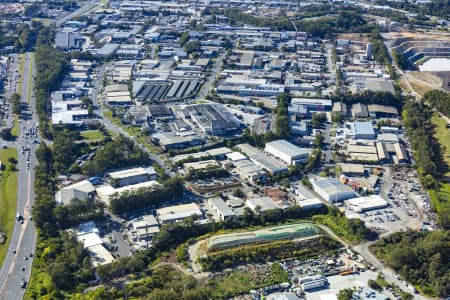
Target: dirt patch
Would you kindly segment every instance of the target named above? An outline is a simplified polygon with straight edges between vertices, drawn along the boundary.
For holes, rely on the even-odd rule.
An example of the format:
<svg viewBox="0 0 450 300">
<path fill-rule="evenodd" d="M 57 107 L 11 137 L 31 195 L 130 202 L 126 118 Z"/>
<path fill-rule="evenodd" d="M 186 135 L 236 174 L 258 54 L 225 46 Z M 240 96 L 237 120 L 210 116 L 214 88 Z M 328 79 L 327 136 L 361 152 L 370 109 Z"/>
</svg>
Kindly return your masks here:
<svg viewBox="0 0 450 300">
<path fill-rule="evenodd" d="M 420 80 L 436 86 L 438 88 L 442 86 L 442 80 L 437 76 L 429 72 L 411 72 L 411 75 L 416 78 Z"/>
</svg>

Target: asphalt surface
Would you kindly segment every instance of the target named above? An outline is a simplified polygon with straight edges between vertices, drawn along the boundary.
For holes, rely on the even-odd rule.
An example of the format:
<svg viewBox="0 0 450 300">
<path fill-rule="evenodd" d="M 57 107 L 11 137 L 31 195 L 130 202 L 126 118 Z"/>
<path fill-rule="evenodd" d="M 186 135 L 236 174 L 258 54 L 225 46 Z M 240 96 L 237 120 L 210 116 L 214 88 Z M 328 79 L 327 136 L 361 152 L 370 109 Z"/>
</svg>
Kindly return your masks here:
<svg viewBox="0 0 450 300">
<path fill-rule="evenodd" d="M 35 152 L 37 145 L 29 142 L 25 137 L 25 134 L 33 124 L 37 124 L 37 119 L 34 113 L 29 119 L 21 118 L 20 125 L 20 134 L 16 141 L 12 142 L 1 142 L 9 147 L 15 147 L 18 152 L 18 180 L 17 203 L 17 212 L 24 217 L 24 221 L 21 225 L 16 219 L 12 236 L 9 237 L 10 241 L 9 249 L 7 255 L 0 271 L 0 299 L 4 300 L 13 299 L 22 299 L 25 291 L 21 286 L 23 281 L 28 282 L 31 274 L 31 269 L 33 258 L 30 254 L 34 254 L 36 243 L 36 233 L 34 223 L 30 218 L 31 214 L 31 208 L 34 203 L 34 167 L 36 163 Z M 31 54 L 27 52 L 25 61 L 26 65 L 23 76 L 22 93 L 22 102 L 29 112 L 28 98 L 32 108 L 34 104 L 33 88 L 30 89 L 31 95 L 28 94 L 29 86 L 33 84 L 33 80 L 35 73 L 34 65 L 30 71 L 29 62 Z M 27 150 L 22 154 L 22 147 L 30 147 L 30 166 L 27 168 Z"/>
<path fill-rule="evenodd" d="M 99 3 L 99 1 L 97 0 L 92 0 L 94 1 L 89 1 L 76 10 L 62 17 L 55 21 L 56 26 L 60 26 L 71 19 L 75 18 L 87 12 Z"/>
</svg>

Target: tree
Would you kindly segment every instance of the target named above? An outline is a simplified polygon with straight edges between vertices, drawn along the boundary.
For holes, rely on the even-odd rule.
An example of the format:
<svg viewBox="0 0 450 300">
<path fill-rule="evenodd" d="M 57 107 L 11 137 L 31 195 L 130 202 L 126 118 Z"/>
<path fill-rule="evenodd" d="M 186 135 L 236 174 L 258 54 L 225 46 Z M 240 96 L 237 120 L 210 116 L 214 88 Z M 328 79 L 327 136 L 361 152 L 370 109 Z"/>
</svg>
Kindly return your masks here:
<svg viewBox="0 0 450 300">
<path fill-rule="evenodd" d="M 14 136 L 11 133 L 11 128 L 5 128 L 1 130 L 0 134 L 1 138 L 7 141 L 9 141 L 14 140 Z"/>
<path fill-rule="evenodd" d="M 316 113 L 312 116 L 312 119 L 311 123 L 314 129 L 315 128 L 320 128 L 323 123 L 326 122 L 327 119 L 325 114 L 323 113 Z"/>
<path fill-rule="evenodd" d="M 13 114 L 19 115 L 21 113 L 22 107 L 20 99 L 21 98 L 19 94 L 15 93 L 11 95 L 10 100 L 10 101 L 12 105 L 12 110 Z"/>
<path fill-rule="evenodd" d="M 199 41 L 190 41 L 192 42 L 188 42 L 185 47 L 186 52 L 189 54 L 196 52 L 199 52 L 201 48 L 201 45 Z"/>
<path fill-rule="evenodd" d="M 232 195 L 236 197 L 242 198 L 246 195 L 244 193 L 241 189 L 237 189 L 233 191 Z"/>
<path fill-rule="evenodd" d="M 338 300 L 351 300 L 353 295 L 353 290 L 351 289 L 344 289 L 340 290 L 337 296 Z"/>
<path fill-rule="evenodd" d="M 189 31 L 184 31 L 179 39 L 179 42 L 180 46 L 183 46 L 188 42 L 189 38 Z"/>
</svg>

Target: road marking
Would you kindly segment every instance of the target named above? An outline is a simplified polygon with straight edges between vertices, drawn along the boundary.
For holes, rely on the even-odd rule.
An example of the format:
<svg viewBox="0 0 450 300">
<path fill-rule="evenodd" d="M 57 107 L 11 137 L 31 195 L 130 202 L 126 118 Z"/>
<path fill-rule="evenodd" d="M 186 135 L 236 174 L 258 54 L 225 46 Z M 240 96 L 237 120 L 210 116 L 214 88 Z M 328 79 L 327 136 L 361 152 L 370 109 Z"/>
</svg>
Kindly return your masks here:
<svg viewBox="0 0 450 300">
<path fill-rule="evenodd" d="M 27 174 L 28 178 L 27 191 L 27 201 L 24 208 L 23 212 L 24 220 L 24 224 L 21 224 L 18 242 L 15 249 L 21 250 L 25 250 L 21 246 L 23 241 L 23 237 L 26 230 L 27 230 L 28 226 L 32 226 L 29 220 L 29 212 L 31 196 L 31 171 L 32 173 L 31 166 Z M 5 293 L 6 288 L 10 278 L 16 276 L 13 274 L 13 269 L 18 265 L 18 261 L 19 253 L 16 253 L 13 257 L 9 268 L 4 281 L 0 290 L 0 295 Z M 18 184 L 18 188 L 17 201 L 20 196 L 21 186 L 21 182 L 19 179 Z M 26 129 L 29 129 L 30 125 L 30 120 L 27 120 L 26 125 Z M 32 83 L 32 78 L 33 77 L 29 76 L 29 80 L 31 79 L 30 85 Z M 31 68 L 29 68 L 29 72 L 31 72 Z M 30 145 L 30 151 L 32 146 L 34 145 Z M 27 97 L 31 97 L 28 94 Z M 16 148 L 18 152 L 20 150 Z M 6 291 L 6 294 L 10 292 Z M 17 224 L 14 226 L 18 226 Z"/>
</svg>

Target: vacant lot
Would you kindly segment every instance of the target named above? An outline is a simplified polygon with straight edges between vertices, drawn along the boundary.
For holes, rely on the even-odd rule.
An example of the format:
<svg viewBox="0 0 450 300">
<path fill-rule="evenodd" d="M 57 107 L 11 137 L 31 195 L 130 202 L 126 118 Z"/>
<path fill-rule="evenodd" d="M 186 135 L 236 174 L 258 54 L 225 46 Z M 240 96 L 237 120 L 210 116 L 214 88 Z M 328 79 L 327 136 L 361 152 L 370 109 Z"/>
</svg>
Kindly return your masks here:
<svg viewBox="0 0 450 300">
<path fill-rule="evenodd" d="M 13 164 L 9 160 L 15 159 L 17 162 L 17 151 L 13 148 L 8 148 L 6 149 L 0 150 L 0 160 L 2 163 L 2 168 L 0 178 L 0 232 L 6 233 L 7 238 L 6 243 L 0 245 L 0 265 L 2 264 L 7 252 L 9 244 L 9 237 L 11 236 L 15 222 L 16 206 L 16 199 L 18 182 L 16 169 L 12 169 Z"/>
<path fill-rule="evenodd" d="M 90 141 L 102 140 L 105 136 L 101 131 L 97 130 L 88 130 L 80 132 L 80 134 L 83 138 L 84 139 Z"/>
</svg>

